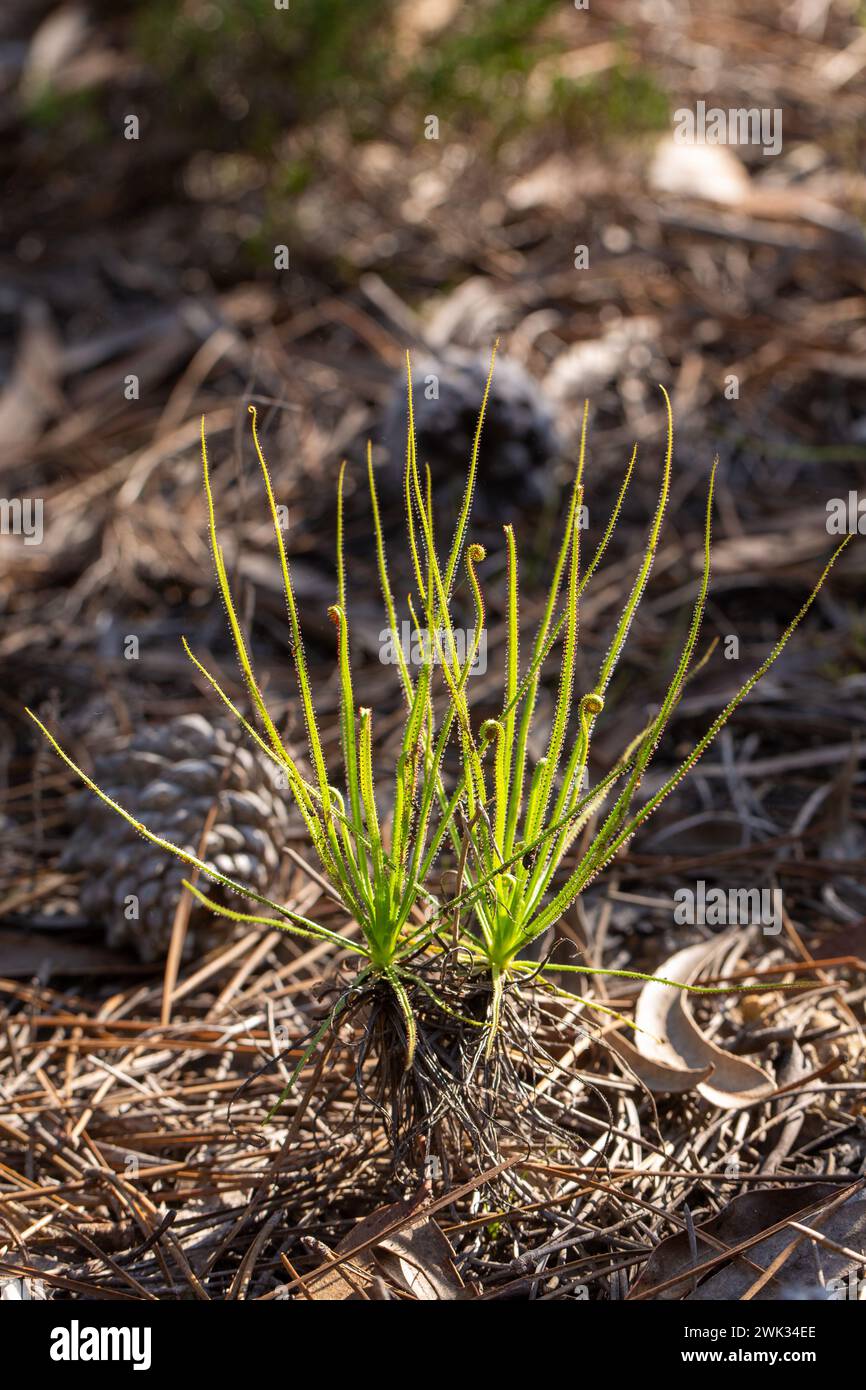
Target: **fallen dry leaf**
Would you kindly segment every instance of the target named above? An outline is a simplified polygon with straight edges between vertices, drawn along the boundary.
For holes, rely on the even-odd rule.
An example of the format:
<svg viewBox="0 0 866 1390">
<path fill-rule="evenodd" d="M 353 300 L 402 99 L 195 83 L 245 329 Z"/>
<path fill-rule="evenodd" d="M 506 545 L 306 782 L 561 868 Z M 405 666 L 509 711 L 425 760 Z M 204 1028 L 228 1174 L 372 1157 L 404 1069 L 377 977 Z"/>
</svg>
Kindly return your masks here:
<svg viewBox="0 0 866 1390">
<path fill-rule="evenodd" d="M 762 1067 L 726 1051 L 708 1038 L 695 1021 L 685 992 L 660 983 L 645 984 L 638 999 L 635 1016 L 637 1050 L 644 1059 L 693 1080 L 695 1071 L 703 1073 L 694 1083 L 699 1093 L 712 1104 L 729 1109 L 736 1109 L 768 1096 L 776 1089 L 773 1079 Z M 658 974 L 670 980 L 687 984 L 695 983 L 703 972 L 714 964 L 734 938 L 727 933 L 722 937 L 677 952 L 659 967 Z"/>
<path fill-rule="evenodd" d="M 475 1296 L 464 1284 L 455 1265 L 451 1245 L 435 1221 L 423 1213 L 427 1195 L 423 1189 L 413 1199 L 381 1207 L 358 1223 L 341 1241 L 333 1254 L 317 1242 L 316 1249 L 325 1256 L 324 1268 L 307 1276 L 306 1285 L 309 1294 L 317 1301 L 357 1300 L 364 1296 L 381 1299 L 383 1278 L 389 1284 L 421 1301 L 454 1300 Z M 358 1250 L 357 1256 L 332 1268 L 328 1267 L 330 1259 Z M 393 1229 L 403 1218 L 403 1224 Z"/>
<path fill-rule="evenodd" d="M 711 1075 L 713 1069 L 712 1064 L 693 1069 L 669 1065 L 645 1056 L 620 1033 L 615 1030 L 611 1030 L 605 1034 L 605 1043 L 622 1058 L 628 1067 L 651 1092 L 659 1094 L 677 1094 L 691 1090 Z"/>
<path fill-rule="evenodd" d="M 680 1232 L 658 1244 L 629 1296 L 669 1301 L 738 1300 L 748 1293 L 769 1267 L 790 1245 L 792 1252 L 770 1279 L 752 1295 L 758 1301 L 775 1301 L 788 1298 L 828 1297 L 818 1280 L 815 1252 L 810 1249 L 810 1238 L 786 1223 L 797 1220 L 838 1246 L 845 1246 L 849 1253 L 819 1245 L 817 1255 L 824 1281 L 846 1278 L 848 1271 L 866 1259 L 866 1204 L 861 1191 L 827 1214 L 822 1211 L 841 1195 L 838 1186 L 818 1183 L 798 1188 L 762 1189 L 737 1196 L 717 1216 L 695 1228 L 696 1256 L 692 1250 L 688 1232 Z M 690 1271 L 719 1255 L 719 1244 L 733 1248 L 765 1232 L 769 1235 L 705 1276 L 695 1289 L 686 1277 Z M 801 1244 L 794 1242 L 802 1234 Z"/>
<path fill-rule="evenodd" d="M 730 147 L 719 145 L 679 144 L 671 137 L 660 141 L 650 170 L 649 178 L 652 189 L 663 194 L 695 198 L 715 203 L 735 206 L 748 199 L 750 192 L 750 179 L 744 164 Z"/>
</svg>

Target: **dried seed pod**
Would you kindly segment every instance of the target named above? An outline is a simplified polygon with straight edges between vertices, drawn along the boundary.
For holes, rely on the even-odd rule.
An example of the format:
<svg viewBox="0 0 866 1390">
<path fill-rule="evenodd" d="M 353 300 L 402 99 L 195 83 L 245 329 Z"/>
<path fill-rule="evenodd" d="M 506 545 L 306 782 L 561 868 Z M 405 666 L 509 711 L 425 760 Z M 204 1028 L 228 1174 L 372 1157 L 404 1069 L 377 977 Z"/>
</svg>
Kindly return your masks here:
<svg viewBox="0 0 866 1390">
<path fill-rule="evenodd" d="M 561 449 L 552 408 L 540 384 L 519 363 L 500 356 L 491 388 L 484 438 L 484 463 L 478 477 L 478 503 L 497 501 L 497 516 L 503 487 L 518 505 L 540 505 L 550 496 L 554 481 L 552 465 Z M 439 356 L 423 356 L 413 365 L 414 409 L 419 464 L 430 463 L 434 484 L 465 479 L 466 461 L 471 452 L 490 363 L 479 355 L 452 345 Z M 380 472 L 382 484 L 401 484 L 406 450 L 406 377 L 395 389 L 385 414 L 383 437 L 391 459 L 391 469 Z"/>
<path fill-rule="evenodd" d="M 137 732 L 124 750 L 97 758 L 94 775 L 114 799 L 154 832 L 195 854 L 207 816 L 214 803 L 218 809 L 203 858 L 229 876 L 264 894 L 276 871 L 288 821 L 285 793 L 279 783 L 279 768 L 245 746 L 239 747 L 226 730 L 193 713 Z M 158 959 L 166 951 L 183 878 L 190 875 L 186 866 L 145 844 L 132 827 L 113 813 L 109 807 L 86 792 L 73 798 L 79 821 L 61 860 L 62 868 L 84 872 L 80 893 L 81 911 L 105 925 L 109 946 L 132 945 L 144 962 Z M 185 954 L 192 954 L 205 931 L 225 935 L 228 926 L 194 902 L 185 944 Z M 243 901 L 228 893 L 232 906 L 244 909 Z M 207 887 L 221 901 L 219 889 Z"/>
</svg>

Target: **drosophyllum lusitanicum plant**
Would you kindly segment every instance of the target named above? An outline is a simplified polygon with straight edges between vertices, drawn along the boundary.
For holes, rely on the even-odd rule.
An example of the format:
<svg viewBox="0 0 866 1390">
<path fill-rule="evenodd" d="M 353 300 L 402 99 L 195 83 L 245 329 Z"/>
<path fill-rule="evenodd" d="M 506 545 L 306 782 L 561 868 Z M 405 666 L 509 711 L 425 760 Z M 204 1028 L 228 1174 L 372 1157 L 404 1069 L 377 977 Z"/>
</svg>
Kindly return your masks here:
<svg viewBox="0 0 866 1390">
<path fill-rule="evenodd" d="M 372 710 L 355 706 L 349 631 L 347 581 L 343 539 L 343 489 L 345 465 L 340 470 L 336 504 L 337 599 L 328 611 L 336 632 L 343 767 L 339 787 L 327 765 L 314 700 L 290 566 L 269 471 L 259 440 L 255 407 L 250 407 L 253 440 L 273 524 L 286 598 L 292 655 L 309 752 L 308 772 L 284 742 L 260 692 L 231 591 L 223 550 L 218 537 L 204 423 L 201 440 L 211 547 L 219 585 L 248 694 L 251 719 L 246 717 L 183 641 L 187 655 L 263 754 L 278 766 L 308 832 L 311 847 L 347 917 L 360 931 L 335 931 L 231 879 L 184 848 L 154 834 L 103 791 L 67 755 L 50 732 L 28 711 L 61 757 L 99 797 L 149 841 L 184 861 L 221 887 L 239 893 L 277 916 L 229 909 L 187 881 L 184 886 L 206 906 L 227 919 L 331 943 L 336 957 L 348 952 L 357 962 L 357 973 L 319 1028 L 314 1029 L 284 1096 L 320 1040 L 351 1004 L 355 1012 L 366 997 L 385 998 L 396 1008 L 404 1069 L 411 1069 L 417 1042 L 415 995 L 455 1018 L 457 1013 L 426 976 L 440 948 L 436 920 L 441 904 L 429 886 L 432 867 L 447 836 L 454 840 L 458 795 L 447 795 L 441 770 L 457 709 L 482 636 L 479 622 L 472 649 L 444 683 L 436 663 L 436 650 L 425 634 L 441 616 L 429 582 L 421 594 L 421 618 L 410 595 L 409 608 L 422 658 L 418 670 L 411 670 L 401 643 L 395 643 L 404 714 L 400 753 L 390 771 L 393 811 L 385 828 L 374 786 Z M 479 592 L 475 569 L 484 552 L 466 541 L 487 391 L 480 414 L 463 500 L 450 550 L 442 563 L 429 545 L 433 522 L 431 480 L 422 507 L 429 566 L 439 579 L 442 611 L 448 610 L 462 561 L 476 596 Z M 399 630 L 388 570 L 371 452 L 368 446 L 367 472 L 379 575 L 386 613 L 393 634 Z M 419 545 L 412 487 L 416 473 L 414 447 L 407 452 L 405 490 L 410 545 L 417 559 Z M 465 1025 L 483 1029 L 481 1021 L 466 1017 Z"/>
<path fill-rule="evenodd" d="M 336 1002 L 303 1040 L 300 1058 L 273 1114 L 320 1043 L 350 1021 L 362 1027 L 357 1075 L 370 1060 L 379 1082 L 372 1099 L 390 1107 L 392 1132 L 419 1134 L 447 1115 L 474 1133 L 485 1128 L 489 1098 L 474 1104 L 470 1089 L 495 1053 L 498 1077 L 532 1086 L 514 1065 L 502 1004 L 507 989 L 512 1021 L 538 990 L 570 996 L 546 976 L 550 970 L 653 979 L 641 973 L 526 961 L 520 953 L 552 925 L 698 760 L 727 719 L 780 654 L 850 536 L 830 559 L 811 594 L 766 658 L 661 788 L 636 808 L 639 784 L 691 673 L 708 586 L 713 476 L 707 502 L 703 571 L 687 639 L 657 715 L 590 790 L 585 789 L 590 740 L 650 572 L 668 500 L 674 430 L 667 396 L 668 433 L 660 496 L 641 563 L 604 661 L 590 691 L 574 692 L 580 603 L 613 533 L 635 465 L 636 447 L 610 519 L 590 561 L 582 568 L 580 531 L 587 416 L 585 406 L 578 464 L 543 614 L 521 669 L 517 550 L 513 528 L 505 526 L 507 639 L 502 713 L 474 728 L 468 680 L 483 636 L 484 606 L 479 574 L 485 551 L 468 539 L 471 504 L 495 355 L 494 351 L 452 543 L 444 558 L 437 551 L 430 473 L 419 468 L 415 442 L 410 364 L 407 357 L 408 423 L 403 493 L 415 592 L 407 602 L 421 662 L 411 667 L 400 641 L 395 646 L 404 716 L 397 760 L 378 773 L 393 785 L 391 817 L 385 817 L 375 789 L 373 714 L 355 703 L 343 534 L 343 468 L 336 500 L 337 563 L 336 600 L 329 611 L 336 633 L 342 765 L 339 786 L 325 760 L 290 567 L 271 480 L 251 407 L 253 440 L 273 525 L 286 596 L 292 658 L 308 745 L 307 759 L 287 747 L 261 694 L 233 599 L 217 527 L 203 424 L 202 449 L 211 549 L 248 697 L 248 718 L 183 642 L 193 663 L 262 753 L 279 766 L 325 876 L 347 917 L 344 930 L 333 930 L 230 879 L 185 849 L 155 835 L 95 785 L 31 713 L 60 756 L 104 802 L 149 840 L 201 872 L 206 878 L 255 902 L 261 912 L 228 909 L 188 882 L 187 889 L 223 918 L 329 943 L 333 947 Z M 527 753 L 544 663 L 551 657 L 559 664 L 558 696 L 545 754 L 530 772 Z M 369 447 L 367 469 L 379 577 L 390 630 L 399 632 Z M 475 607 L 470 649 L 459 642 L 454 613 L 457 584 Z M 456 868 L 457 887 L 447 900 L 440 889 L 445 856 Z M 348 985 L 337 987 L 336 963 L 349 956 L 357 965 Z M 459 771 L 448 779 L 446 751 L 452 740 L 459 750 Z M 575 862 L 569 852 L 591 821 L 595 829 Z M 687 987 L 708 995 L 747 987 Z M 590 998 L 580 1002 L 610 1013 Z"/>
<path fill-rule="evenodd" d="M 493 1050 L 505 985 L 551 972 L 647 979 L 641 972 L 608 971 L 582 966 L 520 959 L 520 954 L 554 925 L 588 885 L 694 766 L 731 715 L 774 662 L 809 609 L 850 535 L 834 551 L 808 598 L 764 660 L 723 709 L 681 763 L 639 807 L 634 805 L 641 781 L 688 680 L 701 663 L 693 664 L 709 585 L 713 494 L 717 462 L 711 471 L 706 504 L 702 573 L 689 629 L 678 661 L 657 713 L 592 789 L 586 786 L 591 736 L 605 705 L 605 695 L 651 572 L 669 496 L 673 451 L 673 421 L 668 393 L 662 388 L 668 425 L 660 493 L 640 566 L 606 654 L 590 690 L 575 692 L 580 601 L 610 541 L 636 463 L 635 447 L 607 526 L 585 569 L 581 569 L 580 529 L 587 415 L 584 409 L 579 458 L 564 529 L 544 608 L 523 672 L 519 663 L 520 625 L 517 550 L 513 527 L 506 524 L 507 580 L 507 640 L 502 713 L 473 732 L 465 689 L 450 681 L 463 743 L 464 822 L 460 890 L 449 904 L 449 912 L 470 916 L 460 937 L 479 965 L 489 972 L 492 987 L 486 1050 Z M 558 696 L 544 754 L 530 771 L 527 766 L 527 748 L 535 714 L 541 668 L 551 652 L 558 651 Z M 593 830 L 575 862 L 568 853 L 591 821 Z M 691 986 L 692 992 L 713 994 L 726 990 Z M 568 998 L 580 998 L 551 985 L 551 991 Z M 578 1001 L 604 1011 L 591 1000 Z"/>
</svg>

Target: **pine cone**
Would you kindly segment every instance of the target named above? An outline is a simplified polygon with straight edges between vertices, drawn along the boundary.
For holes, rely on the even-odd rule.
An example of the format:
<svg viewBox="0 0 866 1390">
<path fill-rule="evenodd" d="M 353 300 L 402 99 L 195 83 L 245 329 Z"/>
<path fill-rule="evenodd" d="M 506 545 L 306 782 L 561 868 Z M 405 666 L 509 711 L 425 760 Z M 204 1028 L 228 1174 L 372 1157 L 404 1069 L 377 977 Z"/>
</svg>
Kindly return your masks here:
<svg viewBox="0 0 866 1390">
<path fill-rule="evenodd" d="M 479 500 L 496 499 L 500 505 L 503 488 L 517 505 L 541 505 L 550 495 L 552 479 L 550 465 L 560 450 L 553 412 L 538 382 L 517 363 L 500 355 L 496 363 L 482 438 L 482 454 L 478 477 Z M 422 356 L 413 362 L 414 409 L 419 465 L 430 463 L 434 485 L 450 475 L 462 481 L 468 468 L 490 360 L 452 345 L 440 357 Z M 384 423 L 384 439 L 395 477 L 401 482 L 406 450 L 406 376 L 388 403 Z M 433 376 L 438 394 L 430 398 L 427 393 Z"/>
<path fill-rule="evenodd" d="M 191 853 L 197 853 L 204 823 L 215 800 L 218 808 L 204 858 L 221 872 L 263 893 L 276 872 L 288 816 L 278 768 L 245 743 L 238 746 L 225 730 L 194 713 L 136 733 L 124 750 L 97 758 L 93 780 L 110 796 L 152 831 Z M 83 912 L 106 925 L 109 946 L 132 945 L 143 961 L 153 961 L 166 953 L 183 877 L 189 877 L 190 867 L 142 839 L 132 827 L 90 792 L 74 797 L 80 821 L 61 859 L 61 868 L 86 872 L 79 897 Z M 183 954 L 192 955 L 204 935 L 226 930 L 208 910 L 194 902 Z M 204 879 L 201 886 L 211 897 L 244 911 L 245 903 L 237 895 Z"/>
</svg>

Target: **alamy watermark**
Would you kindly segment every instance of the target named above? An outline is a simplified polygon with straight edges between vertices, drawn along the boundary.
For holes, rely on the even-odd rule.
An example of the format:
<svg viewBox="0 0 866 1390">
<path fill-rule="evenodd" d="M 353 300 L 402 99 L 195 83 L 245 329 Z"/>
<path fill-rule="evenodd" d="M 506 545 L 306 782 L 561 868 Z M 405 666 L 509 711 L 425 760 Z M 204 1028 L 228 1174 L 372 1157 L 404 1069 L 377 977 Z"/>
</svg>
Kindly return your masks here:
<svg viewBox="0 0 866 1390">
<path fill-rule="evenodd" d="M 134 1371 L 150 1369 L 151 1363 L 151 1346 L 152 1330 L 148 1327 L 82 1326 L 77 1319 L 72 1319 L 69 1326 L 56 1326 L 51 1333 L 50 1358 L 54 1361 L 113 1362 L 122 1361 L 131 1362 Z"/>
<path fill-rule="evenodd" d="M 831 498 L 826 503 L 827 518 L 826 527 L 829 535 L 856 534 L 866 535 L 866 497 L 861 498 L 856 491 L 850 490 L 846 498 Z"/>
<path fill-rule="evenodd" d="M 0 498 L 0 535 L 10 535 L 23 536 L 25 545 L 37 545 L 42 543 L 44 533 L 43 528 L 43 498 L 16 498 L 10 499 Z"/>
<path fill-rule="evenodd" d="M 428 662 L 439 664 L 445 659 L 451 661 L 455 655 L 461 668 L 470 659 L 470 674 L 485 674 L 487 667 L 487 634 L 483 629 L 479 635 L 475 629 L 444 628 L 432 634 L 426 629 L 416 629 L 410 621 L 404 619 L 398 631 L 387 627 L 379 633 L 379 659 L 382 664 L 398 664 L 400 652 L 407 665 L 420 666 Z"/>
<path fill-rule="evenodd" d="M 853 1268 L 849 1269 L 847 1273 L 827 1280 L 825 1288 L 828 1300 L 833 1301 L 866 1301 L 866 1277 L 863 1265 L 859 1269 Z"/>
<path fill-rule="evenodd" d="M 783 925 L 782 889 L 708 888 L 704 880 L 698 880 L 694 887 L 676 889 L 674 896 L 674 921 L 679 925 L 760 925 L 765 935 L 778 935 Z"/>
<path fill-rule="evenodd" d="M 676 144 L 701 145 L 760 145 L 765 156 L 778 155 L 782 148 L 782 110 L 778 108 L 733 108 L 727 110 L 715 107 L 708 108 L 706 101 L 698 100 L 695 110 L 680 107 L 674 114 L 674 140 Z"/>
</svg>

